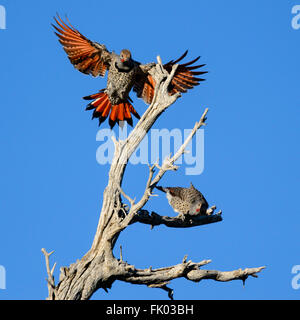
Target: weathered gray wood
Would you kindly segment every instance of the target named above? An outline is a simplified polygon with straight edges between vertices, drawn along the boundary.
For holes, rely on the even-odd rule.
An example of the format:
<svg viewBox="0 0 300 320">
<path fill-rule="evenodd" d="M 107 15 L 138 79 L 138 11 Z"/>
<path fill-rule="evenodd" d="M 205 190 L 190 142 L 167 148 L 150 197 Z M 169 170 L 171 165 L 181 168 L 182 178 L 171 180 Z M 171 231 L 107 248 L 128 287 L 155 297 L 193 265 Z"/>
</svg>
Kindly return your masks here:
<svg viewBox="0 0 300 320">
<path fill-rule="evenodd" d="M 174 66 L 172 71 L 169 75 L 163 68 L 160 58 L 158 56 L 158 63 L 152 68 L 150 72 L 156 84 L 155 93 L 153 101 L 127 139 L 118 141 L 114 138 L 115 151 L 109 174 L 109 180 L 103 194 L 103 203 L 95 236 L 91 248 L 84 257 L 68 267 L 61 267 L 60 272 L 59 282 L 55 284 L 53 274 L 55 266 L 50 270 L 49 254 L 43 249 L 46 261 L 48 280 L 49 300 L 87 300 L 100 288 L 108 290 L 116 280 L 155 287 L 159 287 L 168 292 L 168 297 L 173 298 L 173 291 L 167 287 L 169 281 L 181 277 L 197 282 L 203 279 L 211 279 L 219 281 L 227 281 L 239 279 L 243 281 L 250 275 L 254 276 L 265 267 L 227 272 L 200 270 L 202 266 L 208 264 L 211 260 L 205 260 L 199 263 L 188 261 L 184 258 L 182 263 L 178 265 L 159 269 L 148 268 L 144 270 L 138 269 L 120 259 L 113 257 L 113 249 L 120 234 L 123 230 L 133 223 L 145 223 L 153 226 L 163 224 L 169 227 L 184 228 L 222 221 L 221 213 L 213 214 L 216 207 L 212 207 L 209 216 L 186 220 L 182 217 L 169 217 L 161 216 L 155 213 L 150 214 L 142 209 L 152 196 L 153 189 L 167 171 L 179 168 L 173 164 L 185 151 L 186 147 L 200 127 L 204 126 L 208 109 L 206 109 L 189 136 L 177 152 L 164 160 L 161 166 L 157 164 L 149 167 L 149 175 L 142 198 L 138 201 L 133 199 L 122 190 L 122 183 L 125 170 L 129 159 L 160 115 L 177 100 L 180 95 L 176 94 L 171 96 L 168 93 L 168 88 L 178 65 Z M 128 200 L 130 204 L 129 208 L 124 205 L 122 197 Z"/>
<path fill-rule="evenodd" d="M 222 216 L 220 212 L 216 214 L 205 216 L 199 216 L 188 218 L 184 216 L 168 217 L 170 216 L 162 216 L 154 212 L 149 213 L 147 210 L 141 210 L 133 217 L 132 224 L 137 222 L 150 225 L 153 229 L 154 226 L 164 225 L 171 228 L 188 228 L 200 226 L 218 222 L 222 221 Z"/>
</svg>

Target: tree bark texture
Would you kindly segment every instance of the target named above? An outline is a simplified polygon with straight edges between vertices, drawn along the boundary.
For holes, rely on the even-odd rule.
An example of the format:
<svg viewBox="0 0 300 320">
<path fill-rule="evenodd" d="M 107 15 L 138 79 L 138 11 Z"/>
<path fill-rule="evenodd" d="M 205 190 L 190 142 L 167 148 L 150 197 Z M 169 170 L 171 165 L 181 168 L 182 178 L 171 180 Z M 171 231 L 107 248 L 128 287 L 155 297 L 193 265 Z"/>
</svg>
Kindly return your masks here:
<svg viewBox="0 0 300 320">
<path fill-rule="evenodd" d="M 45 257 L 47 272 L 47 282 L 49 294 L 47 300 L 87 300 L 100 288 L 107 291 L 116 280 L 163 289 L 168 293 L 169 298 L 173 300 L 173 290 L 167 286 L 171 280 L 178 278 L 184 278 L 191 281 L 198 282 L 204 279 L 212 279 L 218 281 L 245 280 L 250 276 L 257 277 L 257 274 L 265 267 L 241 269 L 228 272 L 200 269 L 211 261 L 206 259 L 200 262 L 193 262 L 185 257 L 182 262 L 176 265 L 158 269 L 139 269 L 123 261 L 122 256 L 118 260 L 113 254 L 113 250 L 120 233 L 130 225 L 134 223 L 150 224 L 151 228 L 161 225 L 174 228 L 188 228 L 222 221 L 222 212 L 215 213 L 216 206 L 210 208 L 209 215 L 186 220 L 180 216 L 174 217 L 162 216 L 154 212 L 150 213 L 143 208 L 152 195 L 153 189 L 167 171 L 175 171 L 179 168 L 173 164 L 184 153 L 187 146 L 199 128 L 205 125 L 208 109 L 206 109 L 187 139 L 175 154 L 164 159 L 161 166 L 157 163 L 149 167 L 149 176 L 146 182 L 144 194 L 139 201 L 134 200 L 122 190 L 122 183 L 125 170 L 129 159 L 160 115 L 168 109 L 178 98 L 179 94 L 169 95 L 168 88 L 178 65 L 174 66 L 172 71 L 169 75 L 163 68 L 160 58 L 158 56 L 158 63 L 149 71 L 156 83 L 154 99 L 126 140 L 117 140 L 113 138 L 115 150 L 109 173 L 109 180 L 103 194 L 103 203 L 95 236 L 91 248 L 81 259 L 67 267 L 60 268 L 59 282 L 55 285 L 55 280 L 53 275 L 56 264 L 50 269 L 49 259 L 53 252 L 49 253 L 42 248 Z M 124 197 L 131 205 L 125 205 L 123 201 Z"/>
</svg>

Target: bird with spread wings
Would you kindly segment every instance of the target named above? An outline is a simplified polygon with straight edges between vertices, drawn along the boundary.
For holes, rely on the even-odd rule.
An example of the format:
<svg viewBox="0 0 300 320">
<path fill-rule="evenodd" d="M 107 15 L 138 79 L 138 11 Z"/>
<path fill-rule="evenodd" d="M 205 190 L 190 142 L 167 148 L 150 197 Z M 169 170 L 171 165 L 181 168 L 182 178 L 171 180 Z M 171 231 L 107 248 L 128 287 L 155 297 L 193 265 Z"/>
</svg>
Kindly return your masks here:
<svg viewBox="0 0 300 320">
<path fill-rule="evenodd" d="M 117 122 L 119 125 L 125 121 L 132 126 L 133 123 L 131 114 L 140 119 L 139 115 L 132 105 L 132 101 L 129 96 L 129 92 L 133 89 L 136 93 L 138 97 L 143 99 L 147 104 L 151 103 L 154 96 L 155 82 L 149 73 L 149 71 L 156 63 L 142 64 L 132 59 L 131 52 L 127 49 L 123 49 L 119 55 L 114 52 L 109 52 L 105 45 L 90 40 L 80 33 L 77 29 L 72 26 L 70 22 L 66 23 L 59 16 L 55 18 L 56 25 L 52 24 L 55 29 L 60 42 L 70 61 L 76 69 L 85 74 L 91 75 L 95 77 L 99 76 L 104 77 L 108 70 L 107 87 L 94 94 L 82 98 L 91 101 L 85 110 L 93 110 L 93 118 L 99 118 L 99 126 L 109 115 L 109 124 L 112 129 Z M 206 74 L 206 71 L 194 71 L 206 65 L 193 65 L 200 57 L 197 58 L 184 64 L 179 64 L 171 83 L 169 87 L 169 94 L 172 95 L 178 92 L 183 93 L 197 85 L 205 79 L 196 76 Z M 169 73 L 172 69 L 173 65 L 178 63 L 188 54 L 187 50 L 179 59 L 171 61 L 163 65 L 164 69 Z"/>
</svg>

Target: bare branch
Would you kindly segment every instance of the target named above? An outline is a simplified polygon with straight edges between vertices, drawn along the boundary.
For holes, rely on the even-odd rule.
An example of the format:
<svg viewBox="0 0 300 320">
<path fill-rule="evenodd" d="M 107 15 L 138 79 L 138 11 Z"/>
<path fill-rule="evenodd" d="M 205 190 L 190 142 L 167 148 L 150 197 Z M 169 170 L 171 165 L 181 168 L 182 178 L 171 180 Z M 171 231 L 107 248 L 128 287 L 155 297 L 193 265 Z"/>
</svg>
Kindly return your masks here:
<svg viewBox="0 0 300 320">
<path fill-rule="evenodd" d="M 205 216 L 199 216 L 191 217 L 193 216 L 188 217 L 179 215 L 175 217 L 162 216 L 154 212 L 150 213 L 146 210 L 140 210 L 137 215 L 134 216 L 132 223 L 136 223 L 137 222 L 145 224 L 151 225 L 152 227 L 160 225 L 164 225 L 171 228 L 189 228 L 219 222 L 223 221 L 221 213 L 213 214 Z"/>
<path fill-rule="evenodd" d="M 170 164 L 171 162 L 172 164 L 184 153 L 187 146 L 190 142 L 197 131 L 199 129 L 206 124 L 205 122 L 207 118 L 206 117 L 208 112 L 208 108 L 206 108 L 199 121 L 198 123 L 197 121 L 193 129 L 183 144 L 176 153 L 170 160 Z"/>
<path fill-rule="evenodd" d="M 53 276 L 56 265 L 56 262 L 53 266 L 51 270 L 50 267 L 50 260 L 49 262 L 50 256 L 55 252 L 53 251 L 49 253 L 43 248 L 41 250 L 43 253 L 45 257 L 46 267 L 48 278 L 46 279 L 48 284 L 48 287 L 49 297 L 55 298 L 55 293 L 56 289 L 55 288 L 55 283 L 54 276 Z"/>
<path fill-rule="evenodd" d="M 135 215 L 144 207 L 149 200 L 153 189 L 156 185 L 161 179 L 167 171 L 175 171 L 179 168 L 176 166 L 174 166 L 175 161 L 184 153 L 187 146 L 190 142 L 196 133 L 198 129 L 205 125 L 206 116 L 208 112 L 207 108 L 202 115 L 199 121 L 195 125 L 193 129 L 182 145 L 179 149 L 174 155 L 173 157 L 169 157 L 164 160 L 161 168 L 157 163 L 150 167 L 149 168 L 149 176 L 143 196 L 139 202 L 131 206 L 131 209 L 128 215 L 122 224 L 123 228 L 132 223 L 133 219 L 135 219 Z M 155 168 L 160 168 L 154 179 L 153 178 Z M 151 224 L 152 226 L 155 224 Z"/>
<path fill-rule="evenodd" d="M 214 270 L 194 270 L 188 273 L 186 277 L 188 278 L 186 279 L 196 282 L 198 282 L 204 279 L 211 279 L 216 281 L 225 282 L 231 281 L 234 280 L 239 280 L 243 281 L 244 284 L 246 280 L 249 276 L 251 276 L 257 278 L 257 273 L 260 273 L 263 269 L 267 268 L 264 265 L 263 267 L 255 268 L 247 268 L 243 270 L 241 269 L 236 270 L 232 271 L 227 271 L 223 272 Z"/>
<path fill-rule="evenodd" d="M 174 279 L 185 276 L 189 271 L 193 270 L 197 270 L 201 267 L 211 262 L 211 260 L 204 260 L 200 262 L 195 263 L 190 260 L 188 262 L 184 261 L 180 264 L 173 266 L 156 269 L 149 268 L 145 269 L 137 269 L 135 268 L 133 272 L 131 271 L 125 271 L 124 265 L 120 265 L 121 269 L 119 269 L 120 275 L 118 276 L 119 280 L 136 284 L 141 284 L 149 286 L 153 286 L 156 285 L 156 287 L 163 285 Z"/>
<path fill-rule="evenodd" d="M 205 279 L 211 279 L 217 281 L 225 282 L 235 280 L 240 280 L 244 283 L 249 276 L 257 277 L 257 273 L 261 272 L 266 267 L 240 269 L 232 271 L 226 271 L 226 272 L 211 270 L 205 270 L 199 269 L 203 266 L 209 264 L 212 260 L 203 260 L 202 262 L 196 263 L 192 262 L 191 260 L 187 261 L 187 257 L 185 257 L 182 263 L 177 265 L 165 268 L 155 269 L 150 268 L 146 269 L 134 269 L 134 272 L 123 272 L 117 279 L 134 284 L 142 284 L 152 288 L 161 288 L 168 292 L 169 298 L 173 299 L 173 290 L 165 286 L 172 280 L 183 277 L 194 282 L 199 282 Z"/>
<path fill-rule="evenodd" d="M 133 199 L 126 194 L 125 193 L 122 189 L 121 186 L 119 189 L 122 195 L 128 200 L 132 207 L 133 205 L 134 207 L 135 201 L 135 199 Z"/>
<path fill-rule="evenodd" d="M 159 171 L 155 177 L 152 181 L 150 188 L 154 188 L 154 187 L 161 179 L 166 172 L 172 170 L 176 170 L 179 168 L 176 166 L 174 166 L 174 164 L 178 159 L 185 151 L 186 148 L 196 133 L 198 129 L 200 129 L 204 124 L 205 126 L 206 116 L 208 112 L 208 108 L 207 110 L 206 108 L 200 119 L 198 123 L 197 121 L 193 129 L 182 145 L 174 155 L 173 157 L 169 157 L 165 159 Z"/>
<path fill-rule="evenodd" d="M 161 216 L 154 212 L 150 213 L 142 209 L 153 194 L 153 189 L 167 171 L 179 169 L 174 164 L 177 159 L 186 152 L 186 148 L 199 128 L 204 127 L 208 109 L 206 109 L 188 137 L 174 155 L 164 159 L 161 166 L 157 163 L 149 167 L 149 174 L 142 198 L 137 202 L 125 193 L 122 189 L 123 178 L 129 159 L 158 118 L 180 97 L 180 93 L 169 95 L 169 86 L 177 69 L 178 65 L 174 65 L 170 74 L 164 69 L 160 57 L 157 57 L 158 62 L 149 72 L 155 82 L 155 92 L 152 102 L 126 140 L 117 140 L 113 135 L 112 140 L 115 146 L 115 150 L 109 173 L 109 180 L 103 194 L 102 207 L 98 224 L 92 247 L 83 258 L 67 267 L 60 267 L 60 273 L 59 282 L 56 286 L 53 274 L 56 263 L 51 270 L 49 260 L 51 254 L 42 249 L 45 256 L 48 279 L 49 300 L 88 300 L 100 287 L 106 291 L 111 288 L 114 281 L 119 280 L 135 284 L 141 284 L 162 289 L 168 293 L 169 298 L 173 300 L 173 290 L 167 286 L 171 280 L 182 277 L 192 281 L 198 282 L 203 279 L 213 279 L 217 281 L 246 280 L 249 275 L 255 277 L 264 267 L 227 272 L 200 270 L 202 266 L 209 264 L 210 260 L 195 263 L 185 257 L 181 263 L 174 266 L 157 269 L 150 267 L 146 269 L 137 269 L 123 261 L 122 247 L 120 247 L 120 259 L 116 259 L 113 254 L 113 250 L 120 233 L 128 226 L 133 223 L 138 222 L 153 226 L 162 225 L 174 228 L 187 228 L 222 221 L 221 212 L 214 214 L 215 206 L 207 210 L 207 215 L 195 217 L 179 216 L 175 217 Z M 126 208 L 121 196 L 129 201 L 130 207 Z"/>
<path fill-rule="evenodd" d="M 168 294 L 168 296 L 170 300 L 174 300 L 174 290 L 168 287 L 167 286 L 168 283 L 164 284 L 158 284 L 150 285 L 147 287 L 152 288 L 159 288 L 167 292 Z"/>
<path fill-rule="evenodd" d="M 122 250 L 122 246 L 120 246 L 120 261 L 123 261 L 123 255 Z"/>
</svg>

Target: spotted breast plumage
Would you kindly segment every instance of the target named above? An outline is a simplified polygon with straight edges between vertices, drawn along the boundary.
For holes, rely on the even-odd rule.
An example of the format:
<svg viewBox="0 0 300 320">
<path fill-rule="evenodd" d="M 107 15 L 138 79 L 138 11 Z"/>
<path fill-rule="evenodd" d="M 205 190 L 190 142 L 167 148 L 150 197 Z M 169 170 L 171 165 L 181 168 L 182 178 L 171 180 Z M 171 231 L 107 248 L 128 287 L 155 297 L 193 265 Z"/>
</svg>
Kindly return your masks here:
<svg viewBox="0 0 300 320">
<path fill-rule="evenodd" d="M 195 216 L 200 215 L 207 215 L 208 204 L 202 193 L 194 187 L 192 183 L 189 188 L 177 187 L 164 187 L 156 186 L 157 189 L 166 193 L 166 196 L 170 204 L 174 211 L 179 213 L 179 214 Z"/>
<path fill-rule="evenodd" d="M 132 117 L 132 113 L 135 117 L 141 118 L 132 105 L 132 101 L 129 96 L 129 92 L 133 89 L 134 92 L 148 104 L 150 104 L 154 96 L 155 82 L 149 73 L 150 70 L 156 63 L 142 64 L 132 59 L 131 52 L 127 49 L 123 49 L 119 55 L 113 52 L 108 51 L 105 45 L 94 42 L 88 39 L 72 26 L 70 22 L 66 23 L 58 16 L 55 20 L 57 25 L 53 25 L 57 32 L 55 32 L 67 55 L 74 67 L 83 73 L 91 75 L 95 77 L 99 76 L 104 77 L 108 70 L 107 87 L 94 94 L 84 97 L 85 100 L 91 100 L 86 109 L 93 110 L 93 118 L 99 118 L 99 125 L 109 117 L 109 122 L 111 129 L 117 123 L 124 121 L 131 125 L 133 124 Z M 179 92 L 183 93 L 197 85 L 204 79 L 195 76 L 205 74 L 205 71 L 193 71 L 205 65 L 193 65 L 200 57 L 184 64 L 179 64 L 169 88 L 169 95 Z M 179 59 L 170 61 L 163 66 L 169 73 L 172 69 L 173 65 L 179 63 L 187 54 L 187 50 Z"/>
</svg>

